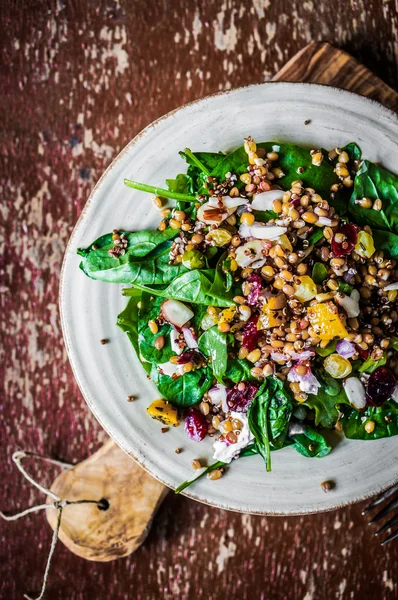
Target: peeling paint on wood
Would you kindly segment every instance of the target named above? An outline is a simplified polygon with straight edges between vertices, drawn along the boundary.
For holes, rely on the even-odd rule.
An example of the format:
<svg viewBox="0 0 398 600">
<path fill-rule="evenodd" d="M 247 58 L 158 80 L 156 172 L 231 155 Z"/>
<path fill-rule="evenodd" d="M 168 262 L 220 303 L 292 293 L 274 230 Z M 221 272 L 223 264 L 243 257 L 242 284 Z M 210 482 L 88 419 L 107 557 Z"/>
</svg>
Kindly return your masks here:
<svg viewBox="0 0 398 600">
<path fill-rule="evenodd" d="M 214 2 L 173 0 L 158 2 L 33 0 L 2 4 L 0 19 L 2 41 L 0 158 L 1 338 L 1 379 L 3 386 L 0 421 L 2 509 L 17 510 L 44 500 L 16 472 L 8 458 L 15 449 L 22 448 L 78 462 L 101 446 L 106 437 L 89 412 L 74 382 L 61 338 L 57 301 L 59 272 L 66 243 L 94 182 L 126 143 L 149 122 L 181 104 L 219 90 L 267 80 L 308 42 L 327 39 L 347 49 L 393 87 L 397 83 L 398 59 L 398 20 L 395 0 L 350 0 L 332 3 L 306 1 L 228 0 Z M 149 600 L 182 598 L 303 600 L 360 598 L 364 600 L 397 598 L 397 545 L 382 549 L 365 525 L 358 505 L 329 514 L 300 518 L 267 518 L 227 513 L 169 494 L 143 547 L 128 558 L 107 564 L 90 564 L 74 556 L 61 545 L 56 549 L 47 598 L 79 600 L 102 598 Z M 0 525 L 1 550 L 0 573 L 1 596 L 13 599 L 39 589 L 52 534 L 43 516 L 36 514 L 24 520 Z M 49 484 L 55 476 L 55 470 L 32 465 L 34 474 Z"/>
</svg>

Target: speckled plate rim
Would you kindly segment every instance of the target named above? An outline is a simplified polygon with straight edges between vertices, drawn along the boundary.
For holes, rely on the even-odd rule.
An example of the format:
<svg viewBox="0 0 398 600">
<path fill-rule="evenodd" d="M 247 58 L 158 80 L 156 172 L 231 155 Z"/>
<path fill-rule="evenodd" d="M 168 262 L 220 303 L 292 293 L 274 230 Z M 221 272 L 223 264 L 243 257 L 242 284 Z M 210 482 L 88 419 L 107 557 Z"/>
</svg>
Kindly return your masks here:
<svg viewBox="0 0 398 600">
<path fill-rule="evenodd" d="M 373 105 L 382 116 L 398 124 L 398 116 L 391 110 L 387 108 L 377 101 L 346 90 L 323 84 L 278 81 L 280 82 L 266 82 L 244 86 L 211 94 L 180 106 L 161 116 L 149 124 L 134 137 L 117 155 L 103 173 L 93 188 L 72 231 L 66 247 L 60 273 L 59 294 L 58 298 L 59 303 L 61 327 L 65 346 L 74 376 L 85 401 L 98 422 L 105 431 L 118 445 L 125 452 L 152 476 L 173 491 L 174 485 L 152 469 L 138 448 L 128 448 L 124 442 L 113 429 L 112 424 L 99 416 L 94 403 L 86 392 L 79 379 L 73 357 L 73 349 L 67 334 L 66 316 L 64 312 L 65 270 L 69 251 L 78 230 L 93 199 L 109 176 L 116 165 L 140 139 L 164 120 L 199 103 L 221 96 L 228 96 L 236 92 L 256 88 L 278 87 L 282 89 L 287 87 L 314 88 L 324 89 L 344 97 L 354 98 L 359 105 Z M 389 482 L 370 491 L 356 498 L 316 509 L 286 511 L 270 510 L 248 510 L 205 499 L 191 491 L 183 491 L 182 495 L 209 506 L 233 512 L 263 516 L 301 516 L 333 511 L 371 498 L 398 483 L 398 471 Z"/>
</svg>

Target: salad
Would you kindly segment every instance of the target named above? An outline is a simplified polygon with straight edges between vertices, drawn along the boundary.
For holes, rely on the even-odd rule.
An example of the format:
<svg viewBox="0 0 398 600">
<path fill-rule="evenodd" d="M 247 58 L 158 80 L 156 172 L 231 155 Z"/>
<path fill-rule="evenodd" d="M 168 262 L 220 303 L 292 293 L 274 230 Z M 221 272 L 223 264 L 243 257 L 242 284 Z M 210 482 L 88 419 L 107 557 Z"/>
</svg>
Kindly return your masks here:
<svg viewBox="0 0 398 600">
<path fill-rule="evenodd" d="M 164 424 L 162 430 L 182 424 L 193 443 L 212 436 L 215 462 L 199 474 L 217 480 L 233 459 L 261 454 L 267 470 L 271 470 L 271 452 L 289 446 L 306 457 L 320 458 L 332 451 L 327 430 L 337 430 L 350 439 L 369 440 L 398 435 L 398 266 L 398 177 L 362 157 L 360 148 L 354 143 L 328 151 L 275 142 L 257 143 L 249 136 L 241 147 L 228 154 L 186 150 L 180 153 L 187 163 L 187 172 L 167 180 L 165 189 L 125 179 L 126 186 L 152 194 L 161 219 L 157 229 L 132 232 L 113 230 L 79 251 L 82 271 L 92 279 L 127 285 L 122 291 L 128 302 L 116 323 L 128 336 L 144 369 L 162 396 L 151 403 L 147 413 Z M 183 483 L 176 491 L 184 489 L 191 481 Z M 202 467 L 198 459 L 192 467 Z"/>
</svg>

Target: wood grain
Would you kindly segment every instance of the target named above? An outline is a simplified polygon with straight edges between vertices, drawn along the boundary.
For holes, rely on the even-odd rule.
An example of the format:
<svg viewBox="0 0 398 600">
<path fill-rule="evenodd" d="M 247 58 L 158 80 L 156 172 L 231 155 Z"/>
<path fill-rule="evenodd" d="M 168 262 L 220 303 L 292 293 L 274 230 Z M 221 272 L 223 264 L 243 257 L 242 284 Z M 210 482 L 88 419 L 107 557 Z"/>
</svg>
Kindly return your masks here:
<svg viewBox="0 0 398 600">
<path fill-rule="evenodd" d="M 398 112 L 398 94 L 371 71 L 347 53 L 334 47 L 330 43 L 313 42 L 304 48 L 296 55 L 273 77 L 273 81 L 303 81 L 329 85 L 345 89 L 373 99 L 393 110 Z"/>
<path fill-rule="evenodd" d="M 78 391 L 66 357 L 60 332 L 57 302 L 59 271 L 66 242 L 95 181 L 125 144 L 149 122 L 178 106 L 212 92 L 270 79 L 298 51 L 311 41 L 328 40 L 350 52 L 391 86 L 396 86 L 398 59 L 398 18 L 394 0 L 350 0 L 333 2 L 237 0 L 210 3 L 203 0 L 133 1 L 109 0 L 69 2 L 46 0 L 3 2 L 0 7 L 1 52 L 0 141 L 1 310 L 0 423 L 2 509 L 17 510 L 44 500 L 35 490 L 27 487 L 10 462 L 11 451 L 20 448 L 79 462 L 99 448 L 105 438 Z M 52 600 L 131 599 L 143 600 L 204 598 L 208 600 L 346 600 L 395 600 L 398 594 L 397 573 L 398 545 L 382 548 L 364 524 L 360 504 L 329 514 L 300 518 L 259 518 L 220 511 L 168 494 L 144 545 L 128 558 L 104 564 L 86 563 L 60 544 L 55 553 L 47 598 Z M 39 589 L 52 533 L 43 515 L 0 525 L 0 597 L 14 600 Z M 48 484 L 55 479 L 55 471 L 32 466 L 32 472 Z M 112 331 L 100 331 L 98 337 L 112 337 Z"/>
<path fill-rule="evenodd" d="M 106 444 L 90 457 L 71 469 L 65 470 L 59 475 L 50 488 L 52 492 L 62 499 L 66 499 L 71 502 L 89 499 L 97 501 L 106 500 L 108 508 L 101 511 L 96 504 L 71 505 L 64 508 L 59 533 L 59 538 L 71 552 L 86 560 L 106 562 L 127 556 L 136 550 L 144 541 L 148 534 L 154 517 L 169 489 L 152 477 L 136 463 L 110 439 Z M 58 520 L 58 510 L 47 508 L 47 520 L 54 531 Z M 48 497 L 47 502 L 51 503 L 52 499 Z"/>
</svg>

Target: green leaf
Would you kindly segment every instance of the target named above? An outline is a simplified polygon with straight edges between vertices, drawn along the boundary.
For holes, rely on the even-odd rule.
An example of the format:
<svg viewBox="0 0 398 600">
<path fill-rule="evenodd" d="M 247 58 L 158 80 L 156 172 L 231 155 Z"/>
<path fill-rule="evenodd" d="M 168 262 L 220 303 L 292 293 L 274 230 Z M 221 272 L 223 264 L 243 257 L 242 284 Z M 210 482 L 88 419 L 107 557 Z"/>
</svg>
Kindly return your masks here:
<svg viewBox="0 0 398 600">
<path fill-rule="evenodd" d="M 243 381 L 258 381 L 251 374 L 251 370 L 253 367 L 252 363 L 244 359 L 228 359 L 227 364 L 227 368 L 224 377 L 236 383 Z"/>
<path fill-rule="evenodd" d="M 318 355 L 322 357 L 326 357 L 335 352 L 337 344 L 337 340 L 333 340 L 324 348 L 318 346 L 315 350 Z"/>
<path fill-rule="evenodd" d="M 148 321 L 156 320 L 159 316 L 163 299 L 158 297 L 151 300 L 151 297 L 147 292 L 142 292 L 141 307 L 139 311 L 138 326 L 138 338 L 140 355 L 145 360 L 151 363 L 161 364 L 169 361 L 170 357 L 176 353 L 171 349 L 170 334 L 173 328 L 168 322 L 161 326 L 156 334 L 153 334 L 148 325 Z M 159 336 L 164 336 L 164 346 L 159 351 L 155 346 L 155 341 Z"/>
<path fill-rule="evenodd" d="M 358 411 L 352 407 L 345 406 L 341 408 L 343 415 L 341 422 L 345 436 L 350 439 L 358 439 L 367 440 L 378 439 L 398 435 L 398 404 L 391 400 L 385 403 L 382 407 L 374 407 L 368 406 L 365 411 Z M 369 433 L 365 430 L 365 426 L 368 421 L 375 421 L 375 427 L 373 432 Z"/>
<path fill-rule="evenodd" d="M 180 484 L 175 490 L 175 494 L 179 494 L 185 489 L 209 473 L 228 464 L 221 461 L 217 461 L 203 470 L 201 473 L 191 480 L 187 480 Z"/>
<path fill-rule="evenodd" d="M 174 379 L 166 375 L 160 374 L 155 363 L 151 370 L 150 376 L 162 396 L 173 404 L 179 406 L 191 406 L 200 401 L 205 393 L 209 390 L 213 383 L 214 379 L 213 373 L 210 366 L 192 371 Z"/>
<path fill-rule="evenodd" d="M 208 170 L 210 171 L 214 170 L 219 163 L 223 160 L 225 155 L 221 153 L 205 152 L 192 152 L 193 156 Z M 197 167 L 197 164 L 192 159 L 191 155 L 187 155 L 186 151 L 179 153 L 182 158 L 190 165 Z"/>
<path fill-rule="evenodd" d="M 363 160 L 354 180 L 354 189 L 349 204 L 349 211 L 356 223 L 363 225 L 368 225 L 374 228 L 398 233 L 398 177 L 368 160 Z M 365 209 L 359 206 L 356 201 L 366 196 L 372 200 L 380 199 L 382 202 L 382 210 Z"/>
<path fill-rule="evenodd" d="M 294 449 L 304 456 L 312 458 L 320 458 L 325 456 L 331 452 L 332 448 L 321 433 L 313 429 L 307 425 L 303 425 L 304 429 L 303 433 L 290 436 L 294 441 Z"/>
<path fill-rule="evenodd" d="M 93 279 L 114 283 L 140 283 L 144 285 L 163 284 L 171 281 L 187 269 L 182 265 L 169 265 L 169 256 L 171 240 L 179 233 L 168 227 L 165 231 L 161 232 L 157 230 L 145 230 L 133 233 L 125 233 L 127 244 L 126 253 L 116 258 L 108 254 L 108 250 L 113 247 L 112 234 L 102 236 L 87 248 L 81 248 L 77 251 L 83 258 L 80 267 L 86 275 Z"/>
<path fill-rule="evenodd" d="M 193 187 L 192 178 L 186 174 L 178 174 L 175 179 L 166 179 L 166 183 L 168 190 L 179 193 L 186 194 L 192 193 Z"/>
<path fill-rule="evenodd" d="M 128 187 L 138 190 L 153 194 L 157 196 L 178 200 L 182 202 L 191 203 L 196 202 L 197 198 L 195 196 L 177 192 L 143 183 L 142 183 L 127 179 L 124 179 L 124 184 Z"/>
<path fill-rule="evenodd" d="M 328 274 L 328 270 L 324 264 L 319 262 L 316 262 L 313 267 L 312 272 L 312 278 L 314 282 L 318 285 L 320 284 L 327 278 Z"/>
<path fill-rule="evenodd" d="M 363 373 L 373 373 L 373 371 L 377 368 L 386 364 L 387 360 L 387 355 L 385 352 L 382 357 L 382 358 L 377 361 L 375 361 L 370 357 L 359 367 L 358 372 Z"/>
<path fill-rule="evenodd" d="M 270 400 L 271 399 L 269 394 L 262 394 L 267 384 L 266 379 L 259 389 L 256 396 L 249 406 L 248 413 L 248 419 L 249 427 L 256 441 L 256 448 L 263 458 L 268 472 L 271 471 L 270 439 L 268 411 Z"/>
<path fill-rule="evenodd" d="M 130 298 L 125 309 L 117 316 L 117 324 L 127 335 L 135 351 L 137 356 L 141 362 L 143 367 L 148 374 L 151 369 L 151 364 L 142 360 L 139 349 L 138 333 L 139 311 L 138 304 L 141 299 L 141 291 L 137 290 L 134 290 L 135 294 Z"/>
<path fill-rule="evenodd" d="M 358 161 L 361 159 L 362 153 L 360 148 L 355 142 L 351 142 L 343 147 L 342 150 L 345 150 L 348 154 L 351 162 L 355 160 Z"/>
<path fill-rule="evenodd" d="M 372 228 L 372 234 L 374 241 L 375 246 L 377 250 L 381 250 L 386 253 L 389 257 L 394 259 L 398 259 L 398 235 L 394 233 L 386 231 L 376 229 Z"/>
<path fill-rule="evenodd" d="M 216 296 L 211 295 L 212 279 L 214 276 L 214 269 L 212 270 L 198 270 L 188 271 L 174 280 L 165 288 L 152 288 L 137 283 L 133 284 L 140 289 L 157 296 L 174 299 L 186 302 L 211 306 L 225 307 L 230 306 L 234 303 L 228 298 L 228 294 Z M 129 295 L 129 290 L 123 290 L 123 295 Z"/>
<path fill-rule="evenodd" d="M 258 391 L 248 410 L 248 420 L 250 429 L 255 438 L 256 444 L 258 451 L 262 456 L 266 464 L 267 471 L 271 471 L 270 452 L 271 444 L 274 449 L 282 448 L 285 442 L 287 436 L 289 423 L 292 413 L 293 407 L 290 394 L 280 379 L 276 377 L 272 376 L 265 379 Z"/>
<path fill-rule="evenodd" d="M 220 383 L 223 383 L 223 378 L 225 374 L 227 366 L 227 335 L 219 331 L 216 326 L 209 329 L 201 335 L 198 341 L 198 345 L 199 349 L 207 358 L 211 358 L 212 360 L 211 364 L 214 376 Z"/>
<path fill-rule="evenodd" d="M 390 343 L 389 348 L 393 348 L 394 350 L 398 351 L 398 338 L 394 337 L 391 337 L 390 339 Z"/>
<path fill-rule="evenodd" d="M 259 453 L 257 447 L 255 443 L 254 443 L 242 449 L 239 455 L 239 458 L 257 455 Z"/>
<path fill-rule="evenodd" d="M 214 273 L 214 278 L 211 286 L 207 293 L 207 295 L 214 299 L 217 303 L 218 306 L 230 306 L 235 304 L 233 298 L 237 295 L 233 286 L 233 279 L 230 272 L 226 271 L 226 267 L 228 268 L 229 264 L 226 251 L 218 260 Z"/>
<path fill-rule="evenodd" d="M 317 394 L 315 395 L 310 394 L 303 405 L 315 411 L 315 425 L 320 425 L 326 428 L 330 429 L 334 427 L 338 419 L 339 414 L 338 407 L 340 404 L 349 403 L 343 387 L 338 381 L 328 376 L 326 372 L 320 370 L 316 372 L 316 376 L 322 385 Z"/>
<path fill-rule="evenodd" d="M 284 190 L 290 189 L 293 181 L 299 179 L 303 181 L 304 187 L 312 187 L 335 208 L 341 214 L 345 213 L 348 197 L 346 190 L 336 194 L 334 198 L 330 197 L 332 185 L 340 181 L 334 172 L 334 166 L 325 158 L 319 167 L 312 165 L 312 158 L 309 150 L 293 144 L 287 144 L 275 142 L 264 142 L 256 144 L 267 152 L 276 151 L 279 155 L 279 159 L 276 163 L 286 175 L 277 181 Z M 248 158 L 243 145 L 224 157 L 212 171 L 211 175 L 223 181 L 227 172 L 231 172 L 239 175 L 247 171 Z"/>
<path fill-rule="evenodd" d="M 323 232 L 323 228 L 316 228 L 315 230 L 310 233 L 307 239 L 308 239 L 309 243 L 310 246 L 315 244 L 324 237 Z"/>
<path fill-rule="evenodd" d="M 341 281 L 338 282 L 338 287 L 339 291 L 344 293 L 348 295 L 350 295 L 352 291 L 354 288 L 353 286 L 345 282 Z"/>
<path fill-rule="evenodd" d="M 258 210 L 254 210 L 252 211 L 256 221 L 265 223 L 272 219 L 278 219 L 278 214 L 271 210 L 260 211 Z"/>
</svg>

